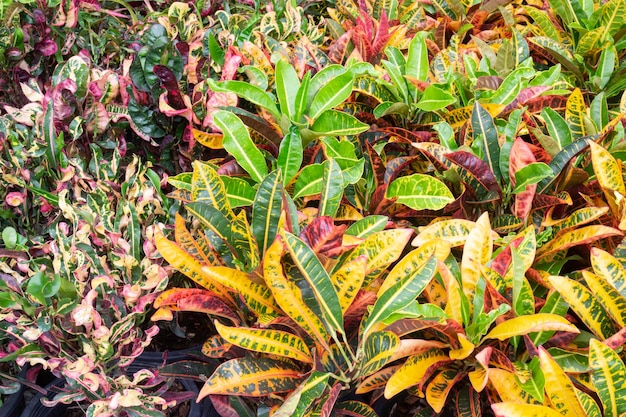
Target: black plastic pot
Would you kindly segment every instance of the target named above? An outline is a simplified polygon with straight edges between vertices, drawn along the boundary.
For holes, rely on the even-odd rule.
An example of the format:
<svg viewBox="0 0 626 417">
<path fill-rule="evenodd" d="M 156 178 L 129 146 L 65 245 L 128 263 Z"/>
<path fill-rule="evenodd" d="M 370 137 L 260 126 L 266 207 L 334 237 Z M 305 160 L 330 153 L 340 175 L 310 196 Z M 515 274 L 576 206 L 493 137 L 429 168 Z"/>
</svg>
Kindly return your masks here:
<svg viewBox="0 0 626 417">
<path fill-rule="evenodd" d="M 51 400 L 57 392 L 56 388 L 62 387 L 65 382 L 64 378 L 57 378 L 48 383 L 44 387 L 46 394 L 37 393 L 27 400 L 25 395 L 28 390 L 26 386 L 22 384 L 19 391 L 9 396 L 0 409 L 0 417 L 62 417 L 70 405 L 60 404 L 54 407 L 46 407 L 40 402 L 44 396 Z M 196 359 L 199 353 L 199 348 L 164 353 L 158 352 L 145 352 L 137 358 L 127 369 L 127 374 L 131 375 L 142 369 L 155 369 L 164 364 L 169 364 L 179 361 Z M 208 397 L 198 404 L 192 397 L 188 417 L 219 417 Z M 190 380 L 181 379 L 177 381 L 182 384 L 186 391 L 198 393 L 199 389 L 196 383 Z M 26 368 L 20 374 L 21 378 L 25 376 Z"/>
</svg>

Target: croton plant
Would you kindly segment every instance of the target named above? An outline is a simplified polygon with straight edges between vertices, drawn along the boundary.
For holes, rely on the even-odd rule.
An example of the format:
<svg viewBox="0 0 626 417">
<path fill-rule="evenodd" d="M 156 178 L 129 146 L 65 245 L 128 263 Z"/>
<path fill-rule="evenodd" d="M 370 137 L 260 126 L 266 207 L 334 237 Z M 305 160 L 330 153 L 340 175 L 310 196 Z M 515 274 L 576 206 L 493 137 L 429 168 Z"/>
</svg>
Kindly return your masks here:
<svg viewBox="0 0 626 417">
<path fill-rule="evenodd" d="M 172 378 L 191 377 L 200 383 L 198 402 L 208 396 L 221 416 L 582 416 L 620 416 L 626 413 L 624 346 L 626 342 L 626 189 L 622 168 L 626 114 L 626 0 L 501 0 L 383 0 L 192 2 L 61 1 L 8 3 L 0 0 L 0 72 L 0 141 L 2 184 L 0 290 L 2 358 L 65 375 L 68 384 L 50 403 L 77 401 L 92 415 L 158 415 L 190 395 L 170 392 Z M 130 364 L 152 341 L 162 321 L 184 321 L 191 311 L 204 318 L 208 337 L 202 348 L 205 359 L 126 374 Z M 175 269 L 190 279 L 170 276 Z"/>
</svg>

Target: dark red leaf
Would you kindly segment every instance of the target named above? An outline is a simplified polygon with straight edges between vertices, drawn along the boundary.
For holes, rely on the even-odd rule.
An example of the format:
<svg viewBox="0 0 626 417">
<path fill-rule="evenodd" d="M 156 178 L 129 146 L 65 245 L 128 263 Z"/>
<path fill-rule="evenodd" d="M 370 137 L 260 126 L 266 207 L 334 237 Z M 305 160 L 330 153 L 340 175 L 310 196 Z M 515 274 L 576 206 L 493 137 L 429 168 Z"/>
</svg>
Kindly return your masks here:
<svg viewBox="0 0 626 417">
<path fill-rule="evenodd" d="M 46 38 L 36 44 L 35 45 L 35 49 L 39 52 L 44 56 L 50 56 L 55 54 L 58 50 L 58 46 L 55 41 L 50 38 Z"/>
<path fill-rule="evenodd" d="M 527 107 L 527 111 L 531 113 L 539 113 L 545 107 L 549 107 L 555 110 L 563 110 L 566 108 L 567 98 L 566 96 L 554 95 L 546 95 L 548 96 L 543 96 L 532 98 L 526 101 L 525 104 Z"/>
<path fill-rule="evenodd" d="M 185 109 L 186 107 L 181 95 L 177 80 L 172 70 L 166 66 L 162 65 L 155 65 L 153 70 L 154 74 L 158 77 L 162 87 L 166 89 L 167 93 L 167 101 L 170 106 L 175 109 Z"/>
<path fill-rule="evenodd" d="M 387 163 L 385 172 L 384 177 L 384 183 L 388 184 L 398 177 L 402 170 L 412 163 L 416 158 L 415 156 L 407 156 L 405 157 L 397 157 L 392 159 Z"/>
<path fill-rule="evenodd" d="M 341 382 L 337 382 L 333 386 L 330 391 L 325 397 L 326 399 L 321 409 L 320 417 L 330 417 L 333 410 L 335 404 L 341 391 L 342 391 L 343 387 Z"/>
<path fill-rule="evenodd" d="M 481 76 L 477 77 L 476 84 L 476 89 L 482 89 L 497 90 L 502 83 L 504 78 L 497 76 Z"/>
<path fill-rule="evenodd" d="M 503 194 L 496 179 L 488 164 L 470 152 L 464 151 L 457 151 L 446 154 L 446 158 L 466 170 L 487 190 L 495 192 L 499 195 Z"/>
</svg>

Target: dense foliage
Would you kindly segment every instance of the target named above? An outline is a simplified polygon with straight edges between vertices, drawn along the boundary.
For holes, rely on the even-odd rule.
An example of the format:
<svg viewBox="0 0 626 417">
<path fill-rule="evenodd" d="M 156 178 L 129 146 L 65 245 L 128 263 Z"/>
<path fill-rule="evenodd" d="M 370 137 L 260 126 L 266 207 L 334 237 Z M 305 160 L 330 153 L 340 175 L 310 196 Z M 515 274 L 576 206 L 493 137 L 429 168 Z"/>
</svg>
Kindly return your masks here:
<svg viewBox="0 0 626 417">
<path fill-rule="evenodd" d="M 190 394 L 171 392 L 173 378 L 188 377 L 202 383 L 198 400 L 208 396 L 222 416 L 374 416 L 378 415 L 619 416 L 625 413 L 623 346 L 626 342 L 626 188 L 623 171 L 626 106 L 626 0 L 429 1 L 371 0 L 240 2 L 8 1 L 0 1 L 0 181 L 2 245 L 0 249 L 1 361 L 6 362 L 4 394 L 16 389 L 15 364 L 65 377 L 66 386 L 49 404 L 76 402 L 90 415 L 161 415 Z M 208 336 L 198 360 L 139 370 L 129 365 L 147 348 L 169 349 L 153 341 L 158 332 L 184 333 L 184 321 L 194 312 L 202 315 Z"/>
</svg>

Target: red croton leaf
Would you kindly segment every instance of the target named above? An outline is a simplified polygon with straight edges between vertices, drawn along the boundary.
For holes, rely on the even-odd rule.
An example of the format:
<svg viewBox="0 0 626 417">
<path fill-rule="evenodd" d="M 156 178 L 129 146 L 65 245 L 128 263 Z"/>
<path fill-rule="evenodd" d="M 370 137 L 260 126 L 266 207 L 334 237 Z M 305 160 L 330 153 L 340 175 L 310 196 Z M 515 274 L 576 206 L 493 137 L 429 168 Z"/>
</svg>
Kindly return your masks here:
<svg viewBox="0 0 626 417">
<path fill-rule="evenodd" d="M 526 142 L 522 139 L 518 137 L 514 142 L 510 153 L 509 172 L 509 176 L 512 187 L 516 187 L 515 173 L 529 164 L 536 162 L 535 156 Z M 513 209 L 513 214 L 522 219 L 526 219 L 531 211 L 533 199 L 537 188 L 537 184 L 526 185 L 525 190 L 515 196 L 515 203 Z"/>
<path fill-rule="evenodd" d="M 329 256 L 335 256 L 348 249 L 342 247 L 343 234 L 347 227 L 346 225 L 335 226 L 333 218 L 328 216 L 322 216 L 315 219 L 301 231 L 300 237 L 314 252 L 323 254 Z"/>
<path fill-rule="evenodd" d="M 487 190 L 496 192 L 500 196 L 502 195 L 502 191 L 494 174 L 487 163 L 468 151 L 456 151 L 445 155 L 447 159 L 466 170 Z"/>
</svg>

